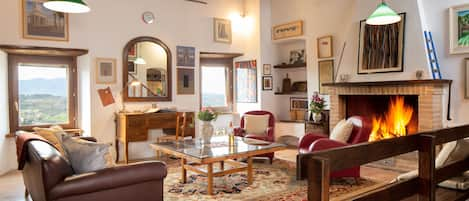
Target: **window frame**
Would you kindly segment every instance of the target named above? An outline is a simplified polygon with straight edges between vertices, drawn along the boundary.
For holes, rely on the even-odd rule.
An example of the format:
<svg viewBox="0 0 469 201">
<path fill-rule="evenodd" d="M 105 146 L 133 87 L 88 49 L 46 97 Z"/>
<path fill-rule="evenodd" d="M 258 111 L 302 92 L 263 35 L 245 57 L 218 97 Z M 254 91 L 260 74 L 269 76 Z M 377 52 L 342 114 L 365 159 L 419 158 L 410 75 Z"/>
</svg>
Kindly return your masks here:
<svg viewBox="0 0 469 201">
<path fill-rule="evenodd" d="M 32 131 L 34 127 L 49 127 L 53 125 L 43 125 L 21 126 L 19 124 L 19 109 L 16 108 L 19 100 L 18 81 L 18 64 L 23 63 L 38 64 L 61 65 L 65 64 L 68 65 L 68 116 L 69 120 L 68 124 L 58 124 L 67 129 L 76 128 L 77 124 L 78 99 L 77 86 L 77 59 L 73 56 L 37 56 L 31 55 L 9 54 L 8 57 L 8 73 L 9 95 L 9 114 L 10 134 L 20 130 Z"/>
<path fill-rule="evenodd" d="M 202 78 L 203 80 L 202 73 L 202 68 L 205 67 L 217 67 L 224 66 L 226 70 L 226 76 L 228 80 L 228 88 L 226 92 L 227 100 L 227 106 L 225 107 L 209 107 L 211 108 L 215 111 L 221 113 L 231 113 L 235 111 L 233 98 L 234 94 L 233 79 L 234 81 L 233 72 L 234 62 L 232 58 L 201 58 L 200 61 L 200 69 L 199 74 L 200 80 L 199 78 L 200 90 L 199 94 L 200 96 L 200 109 L 204 108 L 203 107 L 203 94 Z"/>
</svg>

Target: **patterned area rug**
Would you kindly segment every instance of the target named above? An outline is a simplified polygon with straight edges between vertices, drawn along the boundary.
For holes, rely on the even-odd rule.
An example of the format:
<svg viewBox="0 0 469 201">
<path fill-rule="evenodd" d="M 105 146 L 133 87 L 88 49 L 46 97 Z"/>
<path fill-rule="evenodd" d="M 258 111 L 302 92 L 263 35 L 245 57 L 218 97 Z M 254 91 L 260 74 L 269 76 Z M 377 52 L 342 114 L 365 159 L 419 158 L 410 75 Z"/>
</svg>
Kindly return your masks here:
<svg viewBox="0 0 469 201">
<path fill-rule="evenodd" d="M 305 181 L 296 181 L 295 176 L 296 172 L 294 163 L 281 160 L 275 160 L 273 165 L 260 163 L 254 163 L 254 183 L 248 187 L 246 173 L 242 172 L 220 177 L 214 179 L 214 196 L 207 195 L 207 186 L 206 177 L 189 171 L 186 185 L 180 183 L 181 169 L 174 163 L 168 162 L 168 175 L 165 180 L 164 191 L 164 200 L 170 201 L 183 200 L 187 201 L 212 200 L 227 200 L 266 201 L 306 201 L 307 193 L 307 186 Z M 352 180 L 343 180 L 333 181 L 330 190 L 330 196 L 331 200 L 345 200 L 360 193 L 375 189 L 385 185 L 385 183 L 364 179 L 360 179 L 356 181 Z M 214 165 L 215 171 L 218 165 Z"/>
</svg>

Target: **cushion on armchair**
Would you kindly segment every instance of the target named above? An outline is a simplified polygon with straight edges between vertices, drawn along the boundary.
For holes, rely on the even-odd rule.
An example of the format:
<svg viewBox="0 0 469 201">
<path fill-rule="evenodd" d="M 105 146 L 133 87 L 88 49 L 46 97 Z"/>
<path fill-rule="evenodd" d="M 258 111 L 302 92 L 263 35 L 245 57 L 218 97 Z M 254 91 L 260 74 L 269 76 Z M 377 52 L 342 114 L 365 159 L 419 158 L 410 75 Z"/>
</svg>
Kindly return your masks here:
<svg viewBox="0 0 469 201">
<path fill-rule="evenodd" d="M 330 139 L 333 140 L 344 143 L 347 143 L 353 130 L 353 126 L 352 122 L 343 119 L 335 126 L 330 135 Z"/>
<path fill-rule="evenodd" d="M 52 144 L 61 154 L 67 158 L 67 154 L 63 147 L 61 137 L 65 132 L 60 126 L 53 126 L 49 128 L 41 128 L 37 127 L 33 128 L 34 132 L 44 138 Z"/>
<path fill-rule="evenodd" d="M 258 135 L 265 136 L 266 132 L 269 127 L 269 120 L 270 116 L 268 115 L 251 115 L 247 114 L 245 115 L 244 116 L 244 130 L 245 130 L 247 134 Z"/>
</svg>

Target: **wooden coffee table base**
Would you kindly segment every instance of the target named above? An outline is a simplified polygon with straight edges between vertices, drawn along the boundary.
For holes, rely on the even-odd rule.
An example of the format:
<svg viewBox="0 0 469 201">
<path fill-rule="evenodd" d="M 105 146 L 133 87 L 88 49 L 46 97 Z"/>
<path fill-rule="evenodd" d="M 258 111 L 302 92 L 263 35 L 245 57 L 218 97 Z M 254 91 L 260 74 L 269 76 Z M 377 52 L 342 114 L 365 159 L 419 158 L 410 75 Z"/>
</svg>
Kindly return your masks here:
<svg viewBox="0 0 469 201">
<path fill-rule="evenodd" d="M 187 180 L 187 171 L 191 171 L 205 176 L 207 177 L 207 185 L 208 183 L 207 192 L 209 195 L 213 195 L 213 177 L 220 177 L 238 172 L 247 171 L 247 175 L 248 185 L 251 185 L 253 182 L 253 174 L 252 161 L 252 157 L 247 157 L 247 163 L 248 164 L 232 160 L 219 161 L 220 165 L 220 170 L 215 172 L 214 173 L 213 164 L 218 162 L 212 162 L 205 164 L 188 164 L 186 159 L 181 158 L 181 164 L 182 168 L 181 175 L 181 182 L 186 184 Z M 225 163 L 229 164 L 232 168 L 225 170 Z M 203 168 L 206 164 L 207 168 Z"/>
</svg>

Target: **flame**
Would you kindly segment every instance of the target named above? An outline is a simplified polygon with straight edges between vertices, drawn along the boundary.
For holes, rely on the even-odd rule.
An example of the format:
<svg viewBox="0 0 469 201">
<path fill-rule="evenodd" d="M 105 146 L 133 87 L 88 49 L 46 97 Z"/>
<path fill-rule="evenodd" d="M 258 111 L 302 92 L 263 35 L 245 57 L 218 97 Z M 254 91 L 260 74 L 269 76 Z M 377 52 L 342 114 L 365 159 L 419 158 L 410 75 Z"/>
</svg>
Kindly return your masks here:
<svg viewBox="0 0 469 201">
<path fill-rule="evenodd" d="M 404 101 L 404 97 L 400 96 L 397 96 L 391 100 L 388 111 L 382 116 L 373 116 L 372 119 L 373 128 L 368 141 L 374 141 L 404 136 L 408 135 L 407 134 L 406 127 L 412 119 L 413 111 L 412 107 L 406 106 Z"/>
</svg>

